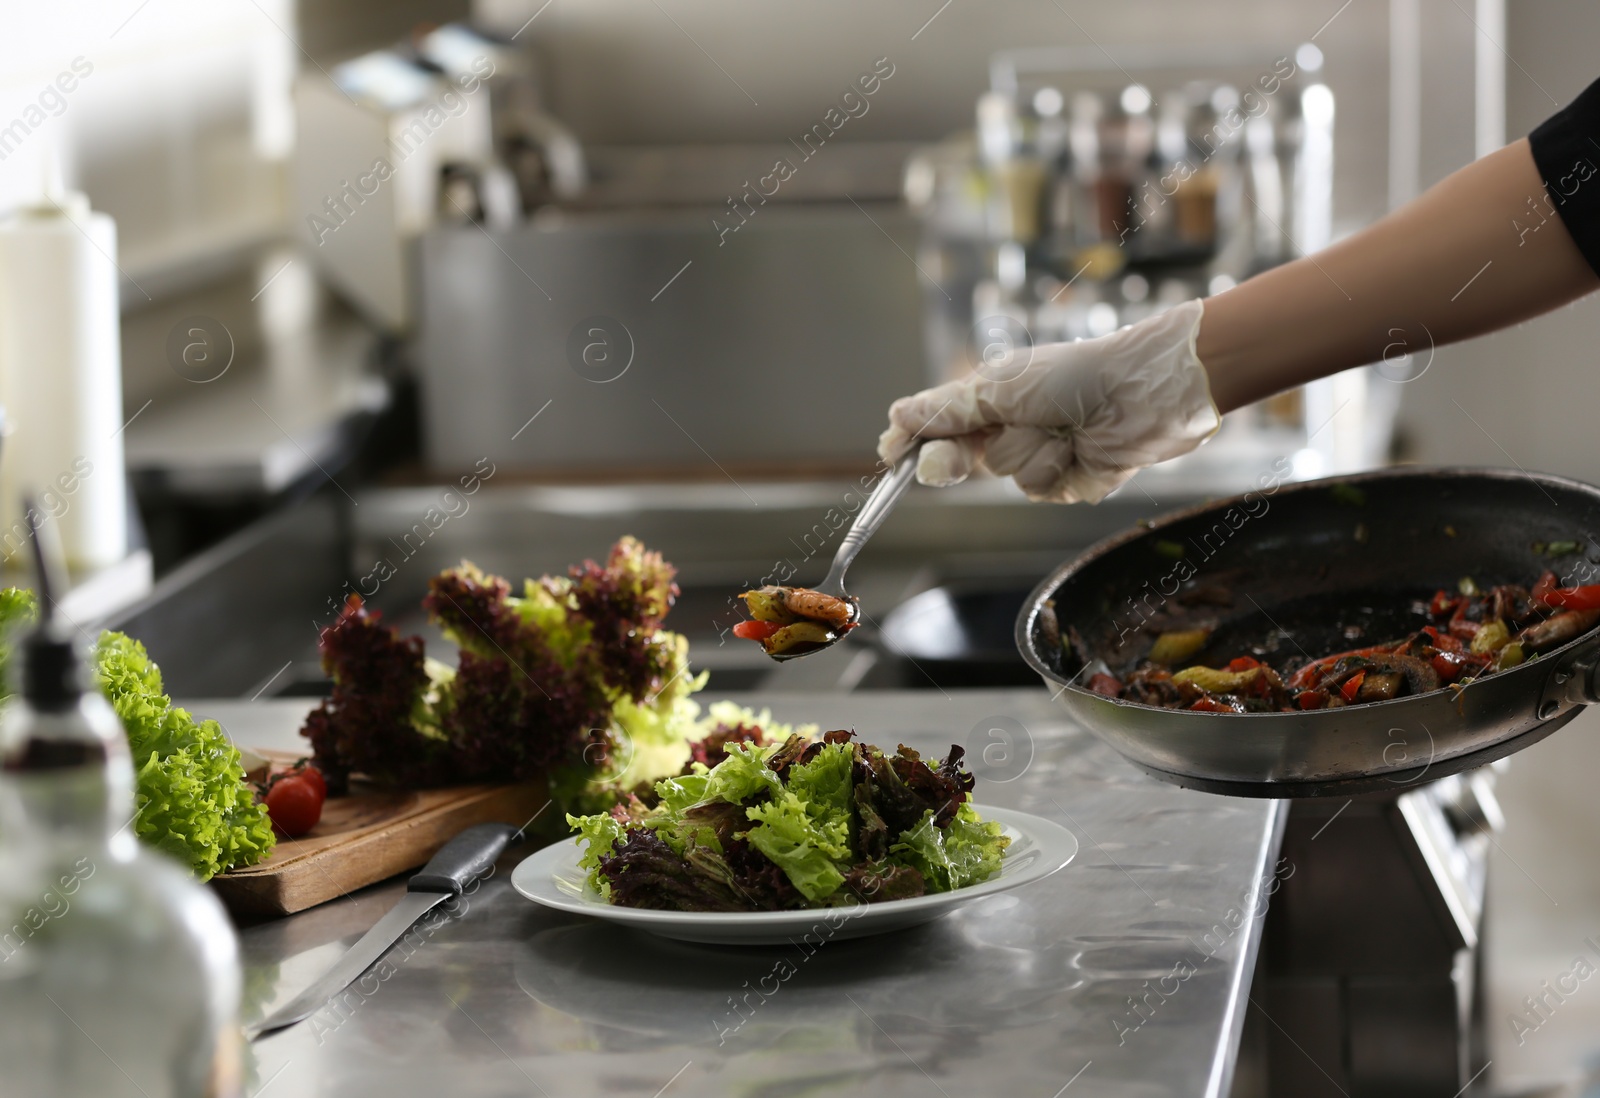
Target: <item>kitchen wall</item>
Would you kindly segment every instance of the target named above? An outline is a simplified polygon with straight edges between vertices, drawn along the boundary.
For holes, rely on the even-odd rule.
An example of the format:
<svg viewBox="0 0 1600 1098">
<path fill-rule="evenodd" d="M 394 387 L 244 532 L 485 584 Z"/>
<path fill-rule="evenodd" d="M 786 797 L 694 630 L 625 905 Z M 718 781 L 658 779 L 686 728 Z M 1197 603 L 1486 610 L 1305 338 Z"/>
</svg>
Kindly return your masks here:
<svg viewBox="0 0 1600 1098">
<path fill-rule="evenodd" d="M 1600 444 L 1586 400 L 1600 359 L 1600 297 L 1592 296 L 1547 316 L 1464 345 L 1440 349 L 1427 373 L 1406 387 L 1403 415 L 1410 440 L 1409 455 L 1421 461 L 1511 465 L 1600 481 Z M 1521 137 L 1600 74 L 1593 44 L 1600 39 L 1600 7 L 1535 0 L 1507 0 L 1507 137 Z M 1506 232 L 1514 232 L 1508 214 Z"/>
</svg>

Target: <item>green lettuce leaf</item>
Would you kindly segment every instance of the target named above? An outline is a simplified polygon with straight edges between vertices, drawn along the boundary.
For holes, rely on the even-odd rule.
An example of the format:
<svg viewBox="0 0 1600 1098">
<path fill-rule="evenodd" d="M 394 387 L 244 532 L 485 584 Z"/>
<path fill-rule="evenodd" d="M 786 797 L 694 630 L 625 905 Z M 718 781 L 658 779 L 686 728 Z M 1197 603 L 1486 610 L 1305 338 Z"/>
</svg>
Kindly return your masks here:
<svg viewBox="0 0 1600 1098">
<path fill-rule="evenodd" d="M 1004 851 L 1009 844 L 1000 823 L 982 820 L 969 802 L 962 804 L 947 828 L 932 826 L 933 810 L 928 810 L 918 825 L 904 832 L 889 848 L 892 859 L 916 869 L 922 874 L 929 892 L 944 892 L 988 879 L 1000 870 Z"/>
<path fill-rule="evenodd" d="M 848 819 L 850 814 L 854 749 L 850 744 L 825 744 L 810 762 L 790 768 L 786 787 L 807 803 L 807 809 L 814 819 L 823 820 Z"/>
<path fill-rule="evenodd" d="M 577 831 L 579 840 L 584 849 L 579 865 L 586 871 L 589 884 L 604 897 L 609 898 L 610 885 L 599 872 L 600 859 L 613 853 L 615 844 L 625 837 L 625 827 L 606 812 L 581 817 L 568 814 L 566 818 L 568 825 Z"/>
<path fill-rule="evenodd" d="M 709 771 L 702 800 L 739 804 L 763 792 L 778 794 L 784 789 L 780 777 L 766 766 L 766 758 L 774 751 L 773 747 L 755 747 L 741 742 L 728 745 L 728 758 Z"/>
<path fill-rule="evenodd" d="M 844 881 L 843 867 L 848 867 L 850 856 L 848 811 L 811 813 L 812 806 L 791 790 L 785 789 L 769 803 L 746 807 L 746 816 L 757 824 L 746 835 L 748 842 L 781 868 L 795 887 L 811 901 L 820 901 L 836 891 Z"/>
<path fill-rule="evenodd" d="M 710 781 L 708 773 L 702 768 L 700 772 L 663 779 L 655 784 L 654 788 L 659 800 L 659 808 L 668 815 L 676 817 L 691 807 L 707 800 L 706 791 Z"/>
</svg>

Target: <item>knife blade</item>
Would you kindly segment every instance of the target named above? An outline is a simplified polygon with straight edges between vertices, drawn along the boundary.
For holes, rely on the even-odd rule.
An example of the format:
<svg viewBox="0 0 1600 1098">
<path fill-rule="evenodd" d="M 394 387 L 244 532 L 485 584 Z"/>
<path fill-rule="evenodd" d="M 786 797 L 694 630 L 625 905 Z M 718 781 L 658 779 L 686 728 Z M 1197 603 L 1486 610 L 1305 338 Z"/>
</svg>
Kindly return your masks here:
<svg viewBox="0 0 1600 1098">
<path fill-rule="evenodd" d="M 447 899 L 461 895 L 468 885 L 490 868 L 520 829 L 507 824 L 485 823 L 468 827 L 445 844 L 419 872 L 409 879 L 406 894 L 344 954 L 334 966 L 299 995 L 262 1020 L 244 1029 L 246 1039 L 253 1040 L 308 1018 L 384 956 L 416 921 Z"/>
</svg>

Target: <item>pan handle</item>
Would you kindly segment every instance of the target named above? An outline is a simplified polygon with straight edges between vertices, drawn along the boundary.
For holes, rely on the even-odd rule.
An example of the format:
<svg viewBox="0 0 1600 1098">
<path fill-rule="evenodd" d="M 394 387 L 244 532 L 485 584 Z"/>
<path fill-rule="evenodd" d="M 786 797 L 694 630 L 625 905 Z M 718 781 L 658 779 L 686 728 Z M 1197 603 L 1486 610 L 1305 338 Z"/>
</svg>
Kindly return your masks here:
<svg viewBox="0 0 1600 1098">
<path fill-rule="evenodd" d="M 1542 721 L 1551 720 L 1573 707 L 1600 702 L 1600 634 L 1586 639 L 1554 660 L 1552 668 L 1547 675 L 1538 705 L 1537 716 Z"/>
</svg>

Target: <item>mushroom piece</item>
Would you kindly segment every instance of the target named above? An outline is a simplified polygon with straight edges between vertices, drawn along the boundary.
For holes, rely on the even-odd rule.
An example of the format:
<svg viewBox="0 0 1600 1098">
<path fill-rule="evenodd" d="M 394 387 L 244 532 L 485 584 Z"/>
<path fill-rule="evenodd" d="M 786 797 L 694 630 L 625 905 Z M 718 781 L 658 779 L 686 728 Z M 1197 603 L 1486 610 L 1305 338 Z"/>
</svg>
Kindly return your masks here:
<svg viewBox="0 0 1600 1098">
<path fill-rule="evenodd" d="M 1544 621 L 1528 627 L 1518 635 L 1517 640 L 1524 648 L 1541 651 L 1556 647 L 1573 639 L 1586 632 L 1600 621 L 1600 610 L 1567 610 L 1559 613 Z"/>
</svg>

